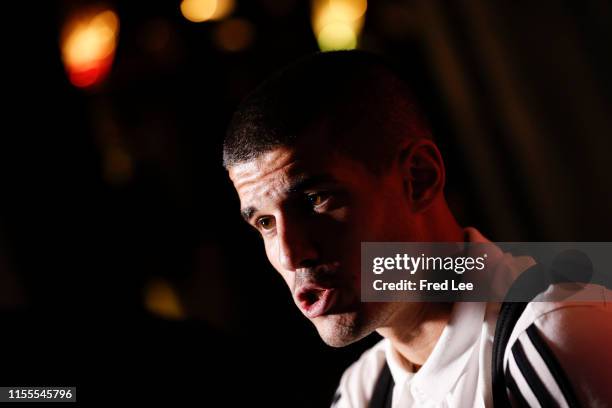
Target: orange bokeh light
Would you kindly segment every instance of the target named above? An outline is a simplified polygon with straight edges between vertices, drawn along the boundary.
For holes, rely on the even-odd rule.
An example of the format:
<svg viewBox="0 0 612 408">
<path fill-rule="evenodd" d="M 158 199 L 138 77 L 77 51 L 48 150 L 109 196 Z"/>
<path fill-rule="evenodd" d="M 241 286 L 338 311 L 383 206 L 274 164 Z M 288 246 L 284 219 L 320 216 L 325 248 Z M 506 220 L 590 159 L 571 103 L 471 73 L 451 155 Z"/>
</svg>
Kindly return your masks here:
<svg viewBox="0 0 612 408">
<path fill-rule="evenodd" d="M 67 20 L 62 31 L 61 40 L 61 47 L 62 57 L 70 82 L 77 87 L 89 87 L 100 82 L 109 72 L 114 58 L 119 28 L 119 20 L 115 12 L 107 9 L 94 11 L 84 11 L 76 14 Z"/>
</svg>

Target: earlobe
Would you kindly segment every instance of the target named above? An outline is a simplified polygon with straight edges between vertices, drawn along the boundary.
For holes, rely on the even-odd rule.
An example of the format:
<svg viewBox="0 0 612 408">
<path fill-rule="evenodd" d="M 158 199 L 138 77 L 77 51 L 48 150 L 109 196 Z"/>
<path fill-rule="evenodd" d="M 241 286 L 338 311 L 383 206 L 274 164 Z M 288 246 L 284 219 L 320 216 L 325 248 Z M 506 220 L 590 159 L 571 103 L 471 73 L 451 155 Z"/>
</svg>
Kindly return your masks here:
<svg viewBox="0 0 612 408">
<path fill-rule="evenodd" d="M 435 199 L 437 197 L 442 194 L 445 180 L 445 173 L 444 166 L 441 155 L 436 145 L 430 139 L 419 139 L 411 141 L 400 153 L 399 158 L 399 162 L 405 196 L 414 212 L 421 212 L 427 209 Z"/>
</svg>

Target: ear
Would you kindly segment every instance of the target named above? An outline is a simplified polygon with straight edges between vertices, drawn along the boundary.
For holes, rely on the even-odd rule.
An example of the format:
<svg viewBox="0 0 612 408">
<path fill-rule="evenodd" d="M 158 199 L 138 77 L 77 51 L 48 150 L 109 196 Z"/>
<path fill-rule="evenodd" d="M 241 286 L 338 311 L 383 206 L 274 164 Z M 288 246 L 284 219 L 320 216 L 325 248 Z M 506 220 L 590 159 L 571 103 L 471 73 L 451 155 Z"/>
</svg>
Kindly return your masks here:
<svg viewBox="0 0 612 408">
<path fill-rule="evenodd" d="M 443 161 L 440 153 L 435 143 L 428 139 L 420 139 L 411 141 L 402 148 L 399 155 L 399 169 L 401 174 L 405 196 L 414 212 L 421 212 L 426 210 L 439 195 L 443 194 L 443 190 L 445 181 L 445 170 Z"/>
</svg>

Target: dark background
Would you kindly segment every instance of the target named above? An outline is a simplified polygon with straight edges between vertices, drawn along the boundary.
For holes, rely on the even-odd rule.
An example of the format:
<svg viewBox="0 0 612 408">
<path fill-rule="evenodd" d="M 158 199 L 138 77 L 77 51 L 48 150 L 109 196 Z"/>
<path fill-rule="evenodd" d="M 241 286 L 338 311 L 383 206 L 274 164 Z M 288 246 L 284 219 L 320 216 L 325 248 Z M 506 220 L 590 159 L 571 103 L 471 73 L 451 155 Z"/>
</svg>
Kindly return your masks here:
<svg viewBox="0 0 612 408">
<path fill-rule="evenodd" d="M 116 54 L 109 76 L 93 89 L 80 89 L 70 84 L 60 57 L 60 30 L 70 12 L 94 3 L 82 1 L 9 2 L 3 13 L 3 129 L 1 138 L 0 301 L 2 356 L 0 379 L 2 385 L 77 385 L 79 401 L 194 399 L 202 406 L 249 405 L 310 407 L 328 405 L 342 371 L 377 338 L 342 349 L 331 349 L 321 342 L 313 327 L 294 306 L 285 285 L 267 263 L 260 240 L 240 219 L 238 201 L 220 163 L 222 138 L 233 109 L 244 95 L 274 70 L 317 48 L 307 1 L 239 0 L 231 16 L 248 22 L 252 29 L 251 44 L 238 52 L 223 51 L 214 41 L 221 22 L 190 23 L 181 14 L 178 1 L 106 1 L 119 15 L 120 31 Z M 406 1 L 370 1 L 358 47 L 383 54 L 415 80 L 448 168 L 447 197 L 462 226 L 473 225 L 494 241 L 610 241 L 612 197 L 610 164 L 612 113 L 612 6 L 606 1 L 571 2 L 567 1 L 510 2 L 414 0 Z"/>
</svg>

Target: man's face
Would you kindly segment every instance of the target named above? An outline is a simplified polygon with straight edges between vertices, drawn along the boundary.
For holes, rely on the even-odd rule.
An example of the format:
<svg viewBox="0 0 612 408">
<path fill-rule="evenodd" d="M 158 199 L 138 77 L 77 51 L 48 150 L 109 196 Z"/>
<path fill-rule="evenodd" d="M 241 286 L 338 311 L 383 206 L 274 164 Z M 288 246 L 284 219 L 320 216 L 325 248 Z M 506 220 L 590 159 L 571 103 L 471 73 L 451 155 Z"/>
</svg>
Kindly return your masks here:
<svg viewBox="0 0 612 408">
<path fill-rule="evenodd" d="M 296 304 L 303 314 L 312 321 L 324 341 L 333 346 L 343 346 L 360 339 L 386 323 L 397 309 L 397 305 L 392 303 L 360 303 L 360 242 L 365 241 L 410 241 L 411 237 L 406 225 L 410 225 L 409 215 L 405 208 L 401 177 L 392 170 L 381 176 L 374 175 L 360 163 L 334 152 L 323 144 L 310 140 L 309 145 L 303 144 L 292 148 L 279 147 L 248 162 L 236 164 L 228 171 L 240 198 L 242 214 L 246 221 L 261 233 L 268 259 L 288 284 Z"/>
</svg>

